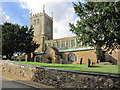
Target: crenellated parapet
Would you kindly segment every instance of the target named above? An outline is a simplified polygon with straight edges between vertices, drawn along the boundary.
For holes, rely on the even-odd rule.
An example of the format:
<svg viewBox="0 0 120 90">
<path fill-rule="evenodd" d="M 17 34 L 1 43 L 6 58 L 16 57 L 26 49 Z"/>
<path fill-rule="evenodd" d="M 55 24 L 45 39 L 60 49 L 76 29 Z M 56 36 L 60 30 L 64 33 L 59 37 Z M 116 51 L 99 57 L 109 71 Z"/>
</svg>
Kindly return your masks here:
<svg viewBox="0 0 120 90">
<path fill-rule="evenodd" d="M 50 16 L 46 13 L 40 13 L 42 12 L 35 14 L 30 14 L 30 18 L 34 18 L 39 17 L 44 15 L 45 16 L 51 20 L 53 20 L 53 17 Z"/>
</svg>

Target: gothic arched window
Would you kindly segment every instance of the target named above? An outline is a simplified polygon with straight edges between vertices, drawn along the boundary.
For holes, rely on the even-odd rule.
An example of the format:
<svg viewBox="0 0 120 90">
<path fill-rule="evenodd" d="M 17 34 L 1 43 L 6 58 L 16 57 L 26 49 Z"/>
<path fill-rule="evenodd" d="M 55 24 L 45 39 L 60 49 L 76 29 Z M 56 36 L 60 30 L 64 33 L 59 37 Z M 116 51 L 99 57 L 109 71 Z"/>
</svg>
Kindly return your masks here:
<svg viewBox="0 0 120 90">
<path fill-rule="evenodd" d="M 71 54 L 68 54 L 68 61 L 72 62 L 77 61 L 77 55 L 73 53 L 69 53 Z"/>
</svg>

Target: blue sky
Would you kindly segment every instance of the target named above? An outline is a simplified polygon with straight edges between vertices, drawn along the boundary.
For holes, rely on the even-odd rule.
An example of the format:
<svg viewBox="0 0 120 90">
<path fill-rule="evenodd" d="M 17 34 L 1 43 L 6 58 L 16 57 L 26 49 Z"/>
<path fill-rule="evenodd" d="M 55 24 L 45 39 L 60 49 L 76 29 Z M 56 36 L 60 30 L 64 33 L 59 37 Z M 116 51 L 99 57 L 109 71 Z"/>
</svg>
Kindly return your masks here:
<svg viewBox="0 0 120 90">
<path fill-rule="evenodd" d="M 11 20 L 9 21 L 12 23 L 16 23 L 20 25 L 25 25 L 29 26 L 29 9 L 25 9 L 20 7 L 20 3 L 18 2 L 2 2 L 2 11 L 6 13 L 5 14 L 9 16 Z"/>
<path fill-rule="evenodd" d="M 63 2 L 41 2 L 44 0 L 18 0 L 15 2 L 2 2 L 2 13 L 1 11 L 2 16 L 2 20 L 3 22 L 7 21 L 9 22 L 18 24 L 22 26 L 22 25 L 26 25 L 29 26 L 29 13 L 32 8 L 33 15 L 34 14 L 35 14 L 39 13 L 43 11 L 43 3 L 45 6 L 45 12 L 50 16 L 51 16 L 51 12 L 53 12 L 53 38 L 55 39 L 74 36 L 76 35 L 71 32 L 70 33 L 69 27 L 69 23 L 75 23 L 78 18 L 79 17 L 76 17 L 73 7 L 72 2 L 65 2 L 61 0 Z"/>
</svg>

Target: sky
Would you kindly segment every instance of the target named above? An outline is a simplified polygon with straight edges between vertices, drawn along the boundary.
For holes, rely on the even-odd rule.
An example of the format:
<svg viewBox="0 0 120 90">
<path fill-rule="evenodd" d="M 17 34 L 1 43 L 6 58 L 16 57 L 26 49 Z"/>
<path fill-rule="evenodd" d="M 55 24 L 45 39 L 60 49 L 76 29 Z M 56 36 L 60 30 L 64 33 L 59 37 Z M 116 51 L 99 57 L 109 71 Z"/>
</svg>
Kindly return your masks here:
<svg viewBox="0 0 120 90">
<path fill-rule="evenodd" d="M 0 20 L 0 24 L 1 24 L 7 21 L 8 22 L 14 23 L 15 25 L 15 23 L 21 25 L 21 26 L 26 25 L 29 27 L 29 14 L 31 11 L 32 8 L 32 13 L 35 14 L 42 12 L 43 12 L 43 5 L 45 5 L 45 12 L 50 16 L 51 16 L 53 12 L 53 38 L 56 39 L 60 38 L 69 37 L 75 36 L 75 34 L 74 34 L 70 31 L 69 24 L 70 23 L 74 23 L 79 19 L 75 13 L 72 2 L 74 1 L 74 2 L 77 0 L 68 0 L 70 1 L 66 0 L 67 1 L 61 0 L 43 0 L 45 1 L 41 0 L 4 0 L 2 3 L 2 8 L 0 8 L 0 12 L 2 17 L 2 20 Z"/>
</svg>

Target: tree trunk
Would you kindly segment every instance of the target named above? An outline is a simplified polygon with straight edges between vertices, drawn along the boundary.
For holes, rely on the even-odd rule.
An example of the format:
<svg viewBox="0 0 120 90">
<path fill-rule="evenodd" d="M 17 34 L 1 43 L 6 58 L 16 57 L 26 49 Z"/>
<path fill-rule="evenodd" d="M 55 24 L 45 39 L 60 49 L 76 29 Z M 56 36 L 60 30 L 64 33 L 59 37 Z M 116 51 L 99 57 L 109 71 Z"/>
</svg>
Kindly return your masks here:
<svg viewBox="0 0 120 90">
<path fill-rule="evenodd" d="M 6 56 L 6 60 L 7 59 L 11 60 L 12 54 L 7 54 Z"/>
<path fill-rule="evenodd" d="M 28 59 L 28 55 L 25 55 L 25 60 L 27 63 Z"/>
<path fill-rule="evenodd" d="M 7 53 L 6 58 L 7 60 L 9 57 Z"/>
<path fill-rule="evenodd" d="M 32 52 L 26 55 L 28 55 L 28 60 L 33 62 L 37 62 L 35 61 L 34 60 L 35 56 L 34 52 Z"/>
<path fill-rule="evenodd" d="M 35 55 L 33 51 L 32 53 L 33 55 L 32 60 L 35 62 L 37 62 L 35 58 Z"/>
<path fill-rule="evenodd" d="M 27 61 L 31 61 L 31 54 L 29 53 L 27 53 Z"/>
<path fill-rule="evenodd" d="M 105 61 L 105 55 L 104 50 L 103 52 L 100 46 L 97 46 L 96 51 L 97 59 L 97 63 Z"/>
</svg>

